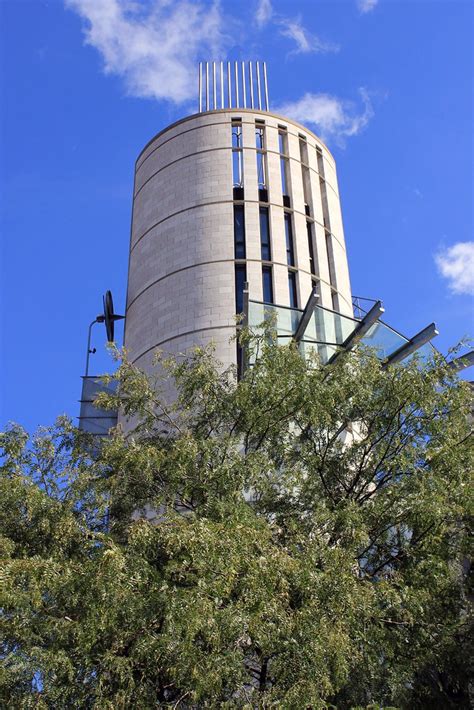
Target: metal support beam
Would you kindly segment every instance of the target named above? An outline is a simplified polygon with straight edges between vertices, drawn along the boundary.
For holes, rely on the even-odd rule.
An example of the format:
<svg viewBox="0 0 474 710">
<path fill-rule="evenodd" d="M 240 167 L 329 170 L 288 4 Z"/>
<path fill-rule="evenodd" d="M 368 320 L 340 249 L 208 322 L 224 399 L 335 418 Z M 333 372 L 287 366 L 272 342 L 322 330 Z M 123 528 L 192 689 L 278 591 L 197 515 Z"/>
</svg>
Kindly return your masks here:
<svg viewBox="0 0 474 710">
<path fill-rule="evenodd" d="M 384 367 L 397 363 L 403 360 L 429 341 L 434 337 L 438 335 L 439 333 L 434 322 L 413 337 L 406 343 L 389 356 L 384 364 Z"/>
<path fill-rule="evenodd" d="M 453 360 L 448 363 L 449 367 L 458 372 L 462 370 L 466 369 L 474 365 L 474 350 L 469 352 L 464 355 L 460 356 Z"/>
<path fill-rule="evenodd" d="M 374 323 L 382 316 L 385 311 L 381 301 L 377 301 L 373 306 L 358 324 L 352 334 L 346 339 L 342 345 L 343 350 L 351 350 L 355 345 L 369 330 Z"/>
<path fill-rule="evenodd" d="M 319 300 L 319 296 L 316 291 L 316 286 L 312 290 L 298 324 L 296 331 L 294 335 L 294 339 L 297 343 L 301 341 L 303 337 L 309 322 L 313 314 Z"/>
<path fill-rule="evenodd" d="M 358 324 L 354 330 L 342 344 L 337 352 L 332 355 L 327 364 L 333 363 L 341 352 L 351 350 L 369 330 L 374 323 L 380 318 L 385 311 L 381 301 L 377 301 L 370 310 Z"/>
</svg>

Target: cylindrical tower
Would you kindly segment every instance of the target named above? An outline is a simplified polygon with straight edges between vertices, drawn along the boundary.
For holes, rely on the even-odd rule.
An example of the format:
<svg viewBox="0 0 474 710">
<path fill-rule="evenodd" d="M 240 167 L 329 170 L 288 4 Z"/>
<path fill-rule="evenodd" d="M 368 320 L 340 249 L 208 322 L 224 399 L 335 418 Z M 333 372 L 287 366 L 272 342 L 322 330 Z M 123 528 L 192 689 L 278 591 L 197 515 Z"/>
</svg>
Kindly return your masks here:
<svg viewBox="0 0 474 710">
<path fill-rule="evenodd" d="M 235 331 L 235 314 L 241 311 L 243 283 L 248 281 L 250 298 L 259 301 L 303 308 L 313 286 L 317 286 L 322 307 L 352 316 L 352 301 L 335 165 L 332 155 L 317 135 L 296 122 L 270 112 L 246 108 L 224 109 L 203 112 L 176 122 L 156 135 L 143 150 L 136 163 L 126 320 L 125 342 L 131 361 L 148 371 L 156 347 L 170 353 L 185 352 L 189 347 L 215 341 L 217 358 L 226 365 L 236 362 L 236 345 L 229 340 Z"/>
</svg>

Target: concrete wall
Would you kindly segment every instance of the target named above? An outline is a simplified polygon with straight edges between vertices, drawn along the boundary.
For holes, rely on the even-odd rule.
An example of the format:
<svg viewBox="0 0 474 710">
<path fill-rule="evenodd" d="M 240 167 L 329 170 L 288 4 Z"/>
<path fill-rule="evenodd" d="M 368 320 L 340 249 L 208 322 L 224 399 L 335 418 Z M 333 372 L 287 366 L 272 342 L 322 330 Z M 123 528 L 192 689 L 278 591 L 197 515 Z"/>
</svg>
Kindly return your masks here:
<svg viewBox="0 0 474 710">
<path fill-rule="evenodd" d="M 262 271 L 256 162 L 255 119 L 265 120 L 274 299 L 275 304 L 289 305 L 289 297 L 278 137 L 278 126 L 287 127 L 291 194 L 299 306 L 303 308 L 314 282 L 310 270 L 299 136 L 307 140 L 316 267 L 322 305 L 352 316 L 351 293 L 334 159 L 321 141 L 311 132 L 286 118 L 257 110 L 227 109 L 197 114 L 172 125 L 157 135 L 140 154 L 136 166 L 127 303 L 125 341 L 131 361 L 148 371 L 156 347 L 173 354 L 184 352 L 193 345 L 215 342 L 217 357 L 227 365 L 236 361 L 236 345 L 228 340 L 235 331 L 235 297 L 231 118 L 242 118 L 246 237 L 246 265 L 251 299 L 262 300 Z M 322 165 L 331 232 L 325 232 L 320 181 Z M 318 167 L 316 146 L 323 152 Z M 331 282 L 329 261 L 333 264 Z"/>
</svg>

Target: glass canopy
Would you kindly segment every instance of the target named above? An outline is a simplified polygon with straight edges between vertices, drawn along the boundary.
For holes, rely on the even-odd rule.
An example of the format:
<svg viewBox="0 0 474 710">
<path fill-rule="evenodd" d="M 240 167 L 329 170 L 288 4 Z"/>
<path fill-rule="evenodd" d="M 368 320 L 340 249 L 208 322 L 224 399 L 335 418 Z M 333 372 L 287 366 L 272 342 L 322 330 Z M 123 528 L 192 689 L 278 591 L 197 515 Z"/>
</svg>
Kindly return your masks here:
<svg viewBox="0 0 474 710">
<path fill-rule="evenodd" d="M 308 354 L 312 351 L 316 350 L 322 362 L 327 363 L 332 356 L 336 354 L 357 328 L 361 321 L 330 310 L 320 306 L 316 306 L 300 341 L 300 348 L 304 354 Z M 282 306 L 278 306 L 257 301 L 249 300 L 248 313 L 248 326 L 254 330 L 266 320 L 274 317 L 279 344 L 284 344 L 294 337 L 304 310 Z M 374 348 L 381 360 L 387 359 L 410 341 L 405 337 L 380 320 L 374 323 L 360 340 L 361 344 Z M 416 349 L 416 355 L 422 360 L 426 360 L 430 358 L 435 350 L 431 343 L 427 343 Z M 415 353 L 404 358 L 407 362 Z"/>
</svg>

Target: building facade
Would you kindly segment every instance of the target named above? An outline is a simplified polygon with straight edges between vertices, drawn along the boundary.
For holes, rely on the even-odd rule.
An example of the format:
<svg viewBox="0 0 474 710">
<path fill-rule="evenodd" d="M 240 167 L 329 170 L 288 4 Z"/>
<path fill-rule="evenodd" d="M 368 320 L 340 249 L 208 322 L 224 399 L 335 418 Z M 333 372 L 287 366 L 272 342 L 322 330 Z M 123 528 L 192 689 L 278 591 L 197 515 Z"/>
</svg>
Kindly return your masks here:
<svg viewBox="0 0 474 710">
<path fill-rule="evenodd" d="M 215 342 L 216 357 L 226 366 L 237 362 L 236 344 L 230 340 L 236 329 L 235 315 L 243 310 L 242 295 L 245 281 L 252 301 L 302 309 L 315 286 L 323 308 L 353 317 L 352 300 L 335 162 L 327 147 L 312 131 L 285 117 L 253 108 L 227 108 L 204 111 L 174 123 L 156 135 L 141 152 L 136 163 L 134 189 L 126 318 L 125 343 L 131 362 L 149 372 L 156 348 L 170 354 L 185 353 L 190 347 Z"/>
</svg>

